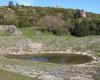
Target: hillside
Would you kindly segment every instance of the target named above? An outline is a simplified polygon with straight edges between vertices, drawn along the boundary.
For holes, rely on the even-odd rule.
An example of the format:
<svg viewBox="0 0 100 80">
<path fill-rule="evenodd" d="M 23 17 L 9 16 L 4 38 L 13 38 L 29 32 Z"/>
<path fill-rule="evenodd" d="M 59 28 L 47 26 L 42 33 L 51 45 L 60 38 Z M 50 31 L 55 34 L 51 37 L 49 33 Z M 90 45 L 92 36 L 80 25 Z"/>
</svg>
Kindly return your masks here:
<svg viewBox="0 0 100 80">
<path fill-rule="evenodd" d="M 96 35 L 100 34 L 100 14 L 90 13 L 92 12 L 86 12 L 83 10 L 66 9 L 62 8 L 58 8 L 44 7 L 36 7 L 26 6 L 28 7 L 24 6 L 14 6 L 10 8 L 8 7 L 0 7 L 0 24 L 5 25 L 15 25 L 19 28 L 26 27 L 36 27 L 43 31 L 46 30 L 44 31 L 53 32 L 55 34 L 59 35 L 65 33 L 69 34 L 69 33 L 76 36 L 86 36 L 92 34 L 92 35 Z M 50 23 L 51 24 L 46 24 L 46 23 Z M 85 33 L 86 32 L 88 33 Z"/>
<path fill-rule="evenodd" d="M 71 18 L 73 21 L 74 17 L 74 14 L 78 11 L 74 9 L 57 8 L 49 7 L 36 7 L 26 6 L 28 7 L 24 6 L 19 6 L 17 7 L 13 7 L 9 9 L 9 7 L 0 7 L 0 16 L 2 17 L 3 16 L 7 16 L 8 18 L 11 13 L 13 16 L 14 17 L 18 17 L 14 19 L 19 20 L 19 16 L 21 20 L 23 18 L 28 19 L 33 18 L 37 20 L 37 21 L 42 17 L 46 16 L 47 15 L 52 15 L 57 16 L 64 19 L 66 22 L 70 20 Z M 91 20 L 96 19 L 100 19 L 100 14 L 98 14 L 90 12 L 86 12 L 87 18 L 88 19 L 90 20 L 91 18 Z M 12 24 L 10 23 L 5 23 L 8 24 Z M 29 23 L 31 24 L 30 21 Z M 31 26 L 26 26 L 29 27 Z M 32 26 L 34 26 L 33 24 Z"/>
<path fill-rule="evenodd" d="M 100 14 L 91 13 L 89 12 L 85 12 L 84 10 L 80 10 L 66 9 L 60 8 L 40 7 L 36 7 L 16 6 L 11 6 L 10 8 L 8 7 L 0 7 L 0 79 L 5 80 L 57 80 L 100 80 Z M 60 61 L 59 58 L 63 55 L 66 60 L 63 59 L 63 57 Z M 49 58 L 44 58 L 47 54 Z M 51 58 L 51 62 L 47 61 Z M 76 64 L 77 60 L 79 63 Z M 38 58 L 39 56 L 39 60 L 37 60 Z M 70 55 L 72 56 L 67 56 Z M 63 62 L 65 61 L 66 63 Z"/>
</svg>

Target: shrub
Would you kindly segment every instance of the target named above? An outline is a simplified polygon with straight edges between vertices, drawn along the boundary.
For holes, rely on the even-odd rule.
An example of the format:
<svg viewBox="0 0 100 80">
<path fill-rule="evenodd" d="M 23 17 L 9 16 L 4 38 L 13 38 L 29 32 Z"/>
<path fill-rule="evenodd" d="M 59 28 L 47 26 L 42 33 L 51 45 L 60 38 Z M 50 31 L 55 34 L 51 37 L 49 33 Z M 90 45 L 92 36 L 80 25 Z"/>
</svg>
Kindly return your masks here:
<svg viewBox="0 0 100 80">
<path fill-rule="evenodd" d="M 30 22 L 29 23 L 29 18 L 27 17 L 21 16 L 23 17 L 19 17 L 18 21 L 19 19 L 18 23 L 18 27 L 22 28 L 25 27 L 31 27 L 32 26 Z"/>
<path fill-rule="evenodd" d="M 53 34 L 57 35 L 61 35 L 65 33 L 65 32 L 64 28 L 56 28 L 58 29 L 54 29 L 53 32 L 52 30 Z"/>
<path fill-rule="evenodd" d="M 91 22 L 88 22 L 89 27 L 90 31 L 90 34 L 96 34 L 97 28 L 96 22 L 95 24 L 92 20 Z"/>
<path fill-rule="evenodd" d="M 99 35 L 100 35 L 100 25 L 98 25 L 97 28 L 96 34 Z"/>
<path fill-rule="evenodd" d="M 77 23 L 75 24 L 75 28 L 73 30 L 72 34 L 77 36 L 80 37 L 86 36 L 90 34 L 90 32 L 89 27 L 87 22 L 80 22 L 82 23 Z"/>
<path fill-rule="evenodd" d="M 63 30 L 65 24 L 64 20 L 61 19 L 55 16 L 52 16 L 48 15 L 44 17 L 39 20 L 38 25 L 39 26 L 40 26 L 42 30 L 46 30 L 50 32 L 53 32 L 55 34 L 62 34 L 60 33 L 64 32 L 64 28 Z"/>
</svg>

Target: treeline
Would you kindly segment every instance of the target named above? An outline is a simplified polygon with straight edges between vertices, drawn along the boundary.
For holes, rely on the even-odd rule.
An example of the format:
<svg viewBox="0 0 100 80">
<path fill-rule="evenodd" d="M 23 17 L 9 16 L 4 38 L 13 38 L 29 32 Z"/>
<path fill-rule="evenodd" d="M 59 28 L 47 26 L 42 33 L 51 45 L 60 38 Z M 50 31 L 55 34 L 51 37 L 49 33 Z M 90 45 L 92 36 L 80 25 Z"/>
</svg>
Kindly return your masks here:
<svg viewBox="0 0 100 80">
<path fill-rule="evenodd" d="M 95 35 L 99 35 L 100 33 L 100 15 L 98 14 L 91 13 L 89 12 L 85 12 L 82 10 L 65 9 L 63 8 L 57 8 L 51 7 L 53 8 L 47 7 L 36 7 L 20 5 L 18 4 L 14 5 L 13 2 L 9 2 L 9 3 L 8 7 L 1 7 L 0 10 L 0 24 L 6 25 L 10 24 L 8 25 L 15 25 L 20 28 L 25 27 L 34 27 L 34 26 L 39 28 L 42 31 L 46 31 L 51 32 L 56 35 L 69 34 L 75 35 L 76 36 L 80 36 Z"/>
</svg>

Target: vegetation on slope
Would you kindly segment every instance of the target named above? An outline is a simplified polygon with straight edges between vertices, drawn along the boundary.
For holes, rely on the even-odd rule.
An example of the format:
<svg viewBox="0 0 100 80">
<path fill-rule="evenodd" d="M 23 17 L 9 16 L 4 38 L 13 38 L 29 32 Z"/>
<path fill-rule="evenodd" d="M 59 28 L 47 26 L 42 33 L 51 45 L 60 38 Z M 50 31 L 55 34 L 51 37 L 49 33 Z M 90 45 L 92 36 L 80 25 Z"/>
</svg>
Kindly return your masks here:
<svg viewBox="0 0 100 80">
<path fill-rule="evenodd" d="M 20 28 L 25 27 L 34 27 L 34 26 L 42 30 L 43 31 L 47 31 L 52 33 L 56 35 L 60 35 L 64 33 L 65 34 L 69 34 L 69 33 L 76 36 L 80 36 L 81 38 L 81 36 L 94 35 L 99 35 L 100 33 L 100 16 L 99 14 L 89 13 L 91 12 L 86 12 L 86 13 L 84 11 L 80 10 L 67 9 L 61 8 L 55 8 L 51 7 L 53 8 L 47 7 L 36 7 L 20 5 L 16 4 L 16 6 L 13 5 L 13 3 L 9 2 L 9 6 L 7 7 L 0 7 L 0 24 L 7 25 L 7 24 L 12 25 L 12 24 L 15 25 Z M 83 14 L 84 12 L 86 16 L 84 17 L 82 16 L 82 12 Z"/>
</svg>

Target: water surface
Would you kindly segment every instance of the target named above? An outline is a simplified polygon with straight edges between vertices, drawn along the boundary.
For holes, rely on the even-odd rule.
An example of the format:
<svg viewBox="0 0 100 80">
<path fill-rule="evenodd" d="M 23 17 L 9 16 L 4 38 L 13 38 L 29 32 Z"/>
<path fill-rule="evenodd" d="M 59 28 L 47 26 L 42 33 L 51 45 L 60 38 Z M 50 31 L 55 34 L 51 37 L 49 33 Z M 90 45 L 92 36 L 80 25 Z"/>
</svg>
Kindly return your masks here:
<svg viewBox="0 0 100 80">
<path fill-rule="evenodd" d="M 46 62 L 52 63 L 65 64 L 80 64 L 87 63 L 92 61 L 92 57 L 86 55 L 78 54 L 38 54 L 36 55 L 6 55 L 6 57 L 13 59 L 21 59 L 33 61 Z"/>
</svg>

